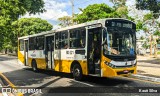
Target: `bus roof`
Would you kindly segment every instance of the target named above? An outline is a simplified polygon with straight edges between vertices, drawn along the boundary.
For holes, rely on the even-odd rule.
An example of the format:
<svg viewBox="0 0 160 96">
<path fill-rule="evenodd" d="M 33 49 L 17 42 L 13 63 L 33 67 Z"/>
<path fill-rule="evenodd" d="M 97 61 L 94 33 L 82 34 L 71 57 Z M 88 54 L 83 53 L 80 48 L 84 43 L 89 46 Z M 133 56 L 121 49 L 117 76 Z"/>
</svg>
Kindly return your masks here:
<svg viewBox="0 0 160 96">
<path fill-rule="evenodd" d="M 76 28 L 83 27 L 90 25 L 101 23 L 101 24 L 105 24 L 105 21 L 108 20 L 125 20 L 131 22 L 135 24 L 134 22 L 127 19 L 121 18 L 104 18 L 106 19 L 101 19 L 90 21 L 88 22 L 75 25 L 62 28 L 54 30 L 48 31 L 43 32 L 31 35 L 20 37 L 17 39 L 26 39 L 30 37 L 41 36 L 42 35 L 53 34 L 53 33 L 62 31 Z"/>
</svg>

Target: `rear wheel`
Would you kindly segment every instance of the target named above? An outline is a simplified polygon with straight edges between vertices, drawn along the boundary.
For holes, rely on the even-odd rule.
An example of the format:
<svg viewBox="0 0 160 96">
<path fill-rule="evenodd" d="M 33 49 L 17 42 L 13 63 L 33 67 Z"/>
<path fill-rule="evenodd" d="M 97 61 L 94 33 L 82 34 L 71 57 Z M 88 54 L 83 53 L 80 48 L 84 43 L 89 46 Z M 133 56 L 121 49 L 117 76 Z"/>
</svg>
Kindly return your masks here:
<svg viewBox="0 0 160 96">
<path fill-rule="evenodd" d="M 82 80 L 83 75 L 82 74 L 82 70 L 80 65 L 76 64 L 73 66 L 73 70 L 72 73 L 73 71 L 73 76 L 75 80 Z"/>
<path fill-rule="evenodd" d="M 32 69 L 35 73 L 36 72 L 38 71 L 36 61 L 34 59 L 32 62 Z"/>
</svg>

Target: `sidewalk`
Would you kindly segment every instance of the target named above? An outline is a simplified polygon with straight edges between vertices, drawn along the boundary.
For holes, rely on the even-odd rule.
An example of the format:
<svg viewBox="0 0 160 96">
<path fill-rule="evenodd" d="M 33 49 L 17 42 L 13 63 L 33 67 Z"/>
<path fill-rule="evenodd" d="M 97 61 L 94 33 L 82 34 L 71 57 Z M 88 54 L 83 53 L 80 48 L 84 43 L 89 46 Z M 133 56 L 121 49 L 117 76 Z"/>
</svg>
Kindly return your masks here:
<svg viewBox="0 0 160 96">
<path fill-rule="evenodd" d="M 133 75 L 135 78 L 148 80 L 149 81 L 159 82 L 160 84 L 160 55 L 158 56 L 156 57 L 158 58 L 154 58 L 154 56 L 137 56 L 137 62 L 138 60 L 137 65 L 137 75 Z"/>
</svg>

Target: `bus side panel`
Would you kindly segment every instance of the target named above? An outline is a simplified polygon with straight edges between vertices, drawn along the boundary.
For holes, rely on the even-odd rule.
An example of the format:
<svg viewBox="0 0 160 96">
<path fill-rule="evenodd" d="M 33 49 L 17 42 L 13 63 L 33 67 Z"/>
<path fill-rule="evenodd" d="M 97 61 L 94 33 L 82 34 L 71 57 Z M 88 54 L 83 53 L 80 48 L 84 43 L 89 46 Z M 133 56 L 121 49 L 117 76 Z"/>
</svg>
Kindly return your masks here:
<svg viewBox="0 0 160 96">
<path fill-rule="evenodd" d="M 88 75 L 88 71 L 87 62 L 86 60 L 79 60 L 79 62 L 81 66 L 83 74 L 84 75 Z"/>
<path fill-rule="evenodd" d="M 35 59 L 37 64 L 37 68 L 42 69 L 46 69 L 46 60 L 43 58 L 37 58 Z"/>
<path fill-rule="evenodd" d="M 31 65 L 32 63 L 32 58 L 28 57 L 28 64 L 31 68 L 33 66 Z"/>
<path fill-rule="evenodd" d="M 71 65 L 68 60 L 55 60 L 54 64 L 55 62 L 55 69 L 54 70 L 59 72 L 63 72 L 70 73 L 70 69 L 69 71 L 70 67 L 70 65 Z"/>
<path fill-rule="evenodd" d="M 32 67 L 32 60 L 34 59 L 36 61 L 37 67 L 37 68 L 42 69 L 46 69 L 46 60 L 44 58 L 28 58 L 28 62 L 30 67 Z"/>
<path fill-rule="evenodd" d="M 70 71 L 71 65 L 74 60 L 55 60 L 55 71 L 63 72 L 68 73 L 72 73 Z M 88 74 L 87 69 L 87 61 L 79 60 L 78 61 L 81 66 L 83 74 L 86 75 Z"/>
<path fill-rule="evenodd" d="M 25 63 L 24 56 L 24 51 L 19 51 L 18 49 L 18 63 L 20 64 L 24 64 Z"/>
<path fill-rule="evenodd" d="M 32 60 L 35 60 L 37 65 L 37 68 L 42 69 L 46 69 L 46 64 L 45 55 L 43 51 L 44 50 L 31 50 L 29 51 L 28 52 L 28 62 L 30 67 L 32 67 Z"/>
<path fill-rule="evenodd" d="M 75 53 L 75 49 L 65 49 L 63 50 L 57 50 L 53 51 L 55 52 L 54 56 L 55 62 L 54 60 L 55 67 L 55 71 L 66 72 L 66 73 L 70 73 L 70 69 L 72 62 L 77 61 L 78 61 L 81 66 L 82 70 L 84 75 L 87 75 L 87 60 L 83 59 L 84 57 L 84 55 L 78 54 Z"/>
</svg>

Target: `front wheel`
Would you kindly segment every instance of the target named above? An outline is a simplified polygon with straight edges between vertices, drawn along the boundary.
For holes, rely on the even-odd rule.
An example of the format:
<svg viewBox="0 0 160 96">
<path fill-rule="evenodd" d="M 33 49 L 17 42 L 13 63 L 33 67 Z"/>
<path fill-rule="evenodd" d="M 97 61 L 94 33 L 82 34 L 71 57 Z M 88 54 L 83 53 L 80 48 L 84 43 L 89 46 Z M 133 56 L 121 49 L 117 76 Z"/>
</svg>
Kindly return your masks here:
<svg viewBox="0 0 160 96">
<path fill-rule="evenodd" d="M 74 79 L 80 81 L 78 80 L 82 80 L 82 70 L 80 65 L 76 64 L 73 66 L 73 75 Z"/>
</svg>

